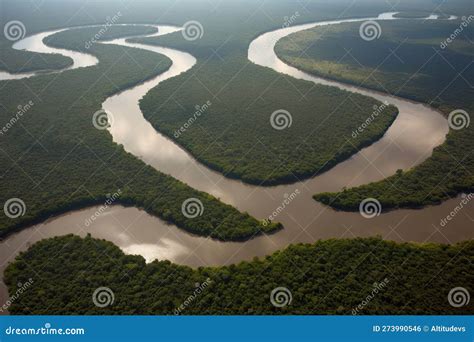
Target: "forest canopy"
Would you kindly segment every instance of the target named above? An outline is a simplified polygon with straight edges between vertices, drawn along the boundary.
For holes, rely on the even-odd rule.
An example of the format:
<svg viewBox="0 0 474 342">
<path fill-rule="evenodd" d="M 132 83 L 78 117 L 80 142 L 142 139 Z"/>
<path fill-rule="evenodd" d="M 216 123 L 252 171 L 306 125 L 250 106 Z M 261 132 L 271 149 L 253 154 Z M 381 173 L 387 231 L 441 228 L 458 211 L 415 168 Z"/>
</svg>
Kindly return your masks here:
<svg viewBox="0 0 474 342">
<path fill-rule="evenodd" d="M 461 19 L 453 21 L 442 20 L 428 21 L 402 20 L 396 21 L 381 21 L 382 33 L 379 39 L 371 41 L 363 41 L 359 35 L 359 24 L 349 23 L 331 27 L 311 29 L 293 34 L 282 39 L 276 46 L 277 54 L 288 63 L 313 74 L 423 102 L 438 109 L 447 116 L 453 111 L 463 110 L 472 118 L 474 114 L 474 45 L 474 30 L 471 25 L 464 28 L 454 41 L 446 46 L 446 40 L 461 24 Z M 474 190 L 474 154 L 474 125 L 470 124 L 457 130 L 451 129 L 444 143 L 433 151 L 432 156 L 419 165 L 405 172 L 400 172 L 381 181 L 346 190 L 338 193 L 325 193 L 314 195 L 317 200 L 342 210 L 358 210 L 360 202 L 367 197 L 375 198 L 381 203 L 384 210 L 403 207 L 417 207 L 439 203 L 460 193 Z"/>
<path fill-rule="evenodd" d="M 474 281 L 474 240 L 453 245 L 394 243 L 376 238 L 336 239 L 309 244 L 292 245 L 265 258 L 228 266 L 191 268 L 157 260 L 147 265 L 141 256 L 125 255 L 118 247 L 107 241 L 69 235 L 40 241 L 19 256 L 5 271 L 5 280 L 11 294 L 31 278 L 34 283 L 9 307 L 12 314 L 186 314 L 384 314 L 474 314 L 474 302 L 457 309 L 449 304 L 448 293 L 454 286 L 462 286 L 472 293 Z M 105 307 L 97 307 L 91 298 L 98 287 L 108 287 L 114 295 L 113 303 Z M 292 301 L 281 307 L 272 305 L 271 294 L 275 288 L 286 288 Z"/>
</svg>

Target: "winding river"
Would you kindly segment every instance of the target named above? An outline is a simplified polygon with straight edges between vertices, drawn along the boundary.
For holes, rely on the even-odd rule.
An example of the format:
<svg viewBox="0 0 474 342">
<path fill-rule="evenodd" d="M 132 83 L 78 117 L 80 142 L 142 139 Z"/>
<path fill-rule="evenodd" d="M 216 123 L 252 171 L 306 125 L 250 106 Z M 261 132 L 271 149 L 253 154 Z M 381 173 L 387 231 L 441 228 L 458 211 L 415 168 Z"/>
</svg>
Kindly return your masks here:
<svg viewBox="0 0 474 342">
<path fill-rule="evenodd" d="M 260 236 L 245 242 L 223 242 L 192 235 L 138 209 L 112 206 L 91 225 L 86 227 L 85 222 L 99 207 L 70 212 L 14 234 L 0 242 L 0 272 L 20 252 L 36 241 L 49 237 L 73 233 L 83 236 L 87 233 L 113 242 L 126 253 L 143 255 L 146 260 L 165 259 L 194 267 L 205 265 L 223 265 L 251 259 L 256 256 L 267 255 L 292 243 L 313 242 L 319 239 L 363 237 L 379 235 L 388 240 L 450 243 L 473 238 L 472 228 L 474 207 L 473 202 L 443 228 L 439 223 L 460 201 L 460 197 L 443 202 L 441 205 L 420 210 L 395 210 L 367 220 L 358 213 L 337 212 L 316 202 L 310 197 L 315 193 L 338 190 L 382 179 L 394 174 L 397 169 L 410 169 L 430 156 L 433 149 L 444 141 L 448 128 L 445 118 L 429 106 L 361 88 L 319 78 L 300 71 L 282 62 L 274 53 L 274 46 L 279 39 L 292 33 L 318 26 L 369 20 L 393 20 L 393 13 L 385 13 L 376 18 L 361 18 L 314 23 L 284 28 L 262 34 L 250 43 L 247 58 L 254 63 L 294 77 L 359 93 L 393 104 L 399 108 L 399 116 L 381 139 L 325 173 L 311 179 L 289 185 L 259 187 L 226 178 L 202 165 L 179 146 L 155 130 L 144 118 L 137 103 L 149 90 L 165 80 L 191 69 L 197 60 L 190 54 L 172 49 L 128 42 L 124 38 L 103 43 L 144 49 L 168 56 L 173 63 L 169 70 L 144 83 L 108 98 L 103 104 L 103 109 L 114 117 L 109 131 L 114 141 L 159 171 L 169 174 L 195 188 L 209 193 L 241 210 L 261 219 L 268 217 L 292 194 L 299 193 L 275 219 L 284 224 L 285 229 L 268 236 Z M 44 37 L 64 30 L 45 32 L 30 36 L 14 44 L 13 48 L 48 53 L 60 53 L 71 57 L 75 62 L 69 69 L 97 64 L 95 57 L 81 53 L 50 48 L 42 43 Z M 169 26 L 156 26 L 159 32 L 148 36 L 164 35 L 181 29 Z M 31 77 L 35 74 L 16 74 L 0 73 L 0 79 Z M 3 284 L 0 290 L 0 302 L 5 302 L 8 295 Z M 425 19 L 436 19 L 435 15 Z"/>
</svg>

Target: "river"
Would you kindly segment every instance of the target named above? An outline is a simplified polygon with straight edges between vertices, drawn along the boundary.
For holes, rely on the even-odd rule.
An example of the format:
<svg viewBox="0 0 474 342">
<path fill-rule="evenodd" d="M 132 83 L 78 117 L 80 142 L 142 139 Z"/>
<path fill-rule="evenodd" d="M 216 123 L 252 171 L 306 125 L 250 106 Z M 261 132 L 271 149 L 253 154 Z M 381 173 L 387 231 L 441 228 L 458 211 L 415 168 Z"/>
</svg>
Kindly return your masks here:
<svg viewBox="0 0 474 342">
<path fill-rule="evenodd" d="M 274 234 L 260 236 L 245 242 L 224 242 L 192 235 L 138 209 L 112 206 L 88 227 L 85 223 L 99 207 L 93 207 L 68 213 L 13 234 L 0 242 L 1 271 L 20 252 L 33 243 L 45 238 L 72 233 L 83 236 L 87 233 L 111 241 L 128 254 L 140 254 L 148 261 L 165 259 L 194 267 L 206 265 L 224 265 L 270 254 L 293 243 L 304 242 L 311 243 L 319 239 L 364 237 L 378 235 L 388 240 L 451 243 L 473 238 L 472 224 L 474 219 L 466 213 L 474 213 L 474 203 L 469 203 L 467 207 L 443 228 L 440 223 L 460 201 L 460 197 L 446 201 L 440 205 L 417 210 L 395 210 L 367 220 L 359 214 L 336 211 L 314 201 L 311 196 L 316 193 L 337 190 L 383 179 L 395 173 L 397 169 L 410 169 L 430 156 L 434 148 L 443 142 L 448 131 L 447 120 L 430 106 L 377 92 L 319 78 L 300 71 L 282 62 L 274 53 L 274 46 L 279 39 L 292 33 L 312 27 L 370 20 L 394 20 L 393 13 L 385 13 L 376 18 L 362 18 L 313 23 L 283 28 L 262 34 L 250 43 L 248 57 L 251 62 L 297 78 L 340 88 L 388 102 L 398 107 L 399 115 L 383 137 L 325 173 L 304 181 L 288 185 L 261 187 L 226 178 L 202 165 L 178 145 L 155 130 L 144 118 L 138 105 L 138 100 L 159 83 L 190 69 L 197 61 L 190 54 L 172 49 L 128 42 L 124 38 L 103 43 L 120 45 L 144 49 L 165 55 L 174 62 L 169 70 L 142 84 L 109 97 L 103 104 L 103 109 L 114 117 L 109 131 L 116 143 L 123 144 L 125 149 L 156 169 L 172 176 L 197 189 L 210 193 L 225 202 L 260 219 L 268 217 L 287 199 L 295 197 L 275 219 L 283 223 L 285 228 Z M 69 69 L 88 66 L 98 62 L 95 58 L 87 54 L 50 48 L 41 42 L 44 37 L 66 29 L 32 35 L 14 44 L 13 48 L 68 55 L 75 61 Z M 157 25 L 158 31 L 154 36 L 175 32 L 181 28 Z M 19 75 L 0 74 L 0 79 L 33 77 L 34 73 Z M 5 302 L 8 295 L 2 283 L 0 290 L 0 302 Z"/>
</svg>

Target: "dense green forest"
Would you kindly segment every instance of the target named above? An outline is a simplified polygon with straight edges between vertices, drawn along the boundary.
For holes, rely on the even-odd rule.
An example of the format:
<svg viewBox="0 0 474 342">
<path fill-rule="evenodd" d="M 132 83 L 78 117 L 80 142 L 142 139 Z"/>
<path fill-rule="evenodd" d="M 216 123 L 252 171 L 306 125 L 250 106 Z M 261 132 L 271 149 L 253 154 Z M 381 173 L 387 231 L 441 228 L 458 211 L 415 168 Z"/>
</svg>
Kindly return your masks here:
<svg viewBox="0 0 474 342">
<path fill-rule="evenodd" d="M 17 110 L 17 106 L 33 101 L 33 105 L 6 133 L 2 134 L 0 142 L 0 169 L 3 180 L 0 185 L 0 201 L 3 205 L 9 198 L 21 198 L 26 204 L 26 214 L 17 218 L 8 218 L 3 211 L 0 217 L 0 237 L 27 225 L 44 220 L 52 215 L 91 205 L 104 203 L 107 195 L 121 189 L 122 193 L 114 203 L 139 207 L 193 233 L 223 240 L 240 240 L 250 238 L 257 234 L 281 228 L 279 224 L 264 225 L 250 216 L 222 203 L 210 195 L 194 190 L 186 185 L 145 165 L 135 157 L 125 152 L 122 146 L 114 144 L 108 131 L 94 129 L 92 115 L 101 108 L 101 103 L 110 95 L 140 82 L 169 68 L 171 61 L 166 58 L 147 51 L 108 45 L 94 44 L 88 51 L 97 56 L 100 62 L 96 66 L 68 71 L 58 74 L 37 76 L 30 79 L 1 82 L 0 115 L 2 122 L 8 122 Z M 84 43 L 97 33 L 97 28 L 85 28 L 59 33 L 50 38 L 47 43 L 57 47 L 65 47 L 86 51 Z M 181 211 L 182 203 L 189 198 L 199 198 L 205 209 L 202 215 L 194 218 L 186 218 Z M 154 29 L 136 26 L 110 28 L 101 39 L 149 32 Z"/>
<path fill-rule="evenodd" d="M 201 314 L 349 314 L 372 293 L 372 297 L 356 314 L 474 314 L 474 302 L 457 309 L 449 304 L 448 293 L 454 287 L 463 287 L 472 293 L 474 281 L 474 240 L 450 246 L 433 244 L 416 245 L 407 243 L 399 244 L 375 238 L 346 240 L 338 239 L 295 245 L 265 258 L 223 267 L 203 267 L 195 270 L 165 261 L 155 261 L 149 264 L 140 256 L 125 255 L 119 248 L 106 241 L 69 235 L 40 241 L 21 254 L 5 271 L 5 279 L 11 293 L 31 278 L 34 283 L 9 307 L 12 314 L 122 314 Z M 278 287 L 286 287 L 292 295 L 291 303 L 280 308 L 272 305 L 270 298 L 272 290 Z M 94 291 L 100 287 L 109 287 L 115 299 L 110 306 L 96 307 L 92 299 Z M 374 287 L 380 288 L 373 296 Z"/>
<path fill-rule="evenodd" d="M 223 239 L 241 239 L 250 237 L 264 229 L 254 219 L 163 175 L 144 165 L 112 142 L 106 132 L 95 131 L 91 124 L 91 117 L 105 97 L 165 70 L 170 62 L 151 53 L 95 44 L 89 51 L 97 56 L 100 62 L 97 66 L 54 75 L 45 75 L 23 80 L 0 82 L 0 116 L 3 122 L 8 122 L 19 106 L 33 100 L 34 105 L 18 124 L 1 137 L 0 166 L 3 179 L 1 201 L 14 197 L 21 197 L 28 207 L 24 217 L 13 220 L 1 215 L 0 220 L 0 236 L 5 235 L 28 224 L 41 221 L 55 214 L 88 205 L 103 203 L 105 196 L 120 187 L 124 191 L 118 203 L 141 207 L 190 231 Z M 306 82 L 290 79 L 251 64 L 246 59 L 247 46 L 256 34 L 280 27 L 288 14 L 301 10 L 298 22 L 320 20 L 339 17 L 350 5 L 351 11 L 344 16 L 363 16 L 372 15 L 392 9 L 385 3 L 376 6 L 363 0 L 355 4 L 348 1 L 329 5 L 310 0 L 303 9 L 300 4 L 284 1 L 268 4 L 226 2 L 213 9 L 191 1 L 185 6 L 174 7 L 172 1 L 123 4 L 112 1 L 105 5 L 72 0 L 64 3 L 46 1 L 34 11 L 28 3 L 6 0 L 3 4 L 2 24 L 9 20 L 20 20 L 26 24 L 26 34 L 67 26 L 95 24 L 103 24 L 106 17 L 120 11 L 125 14 L 119 23 L 156 22 L 158 13 L 166 13 L 167 22 L 181 25 L 187 20 L 199 20 L 206 30 L 201 40 L 192 42 L 186 41 L 178 34 L 153 41 L 179 47 L 192 53 L 198 58 L 198 63 L 192 71 L 160 85 L 160 89 L 164 94 L 181 82 L 185 94 L 196 85 L 197 76 L 204 76 L 208 88 L 221 83 L 224 76 L 233 80 L 257 82 L 255 88 L 242 81 L 238 90 L 232 81 L 213 102 L 209 117 L 222 107 L 221 97 L 225 93 L 236 114 L 248 119 L 250 113 L 262 113 L 257 122 L 265 122 L 265 129 L 269 130 L 268 119 L 273 110 L 285 107 L 289 100 L 286 90 L 296 102 L 294 106 L 307 112 L 311 102 L 296 91 L 310 91 L 317 98 L 316 91 Z M 42 55 L 33 59 L 29 53 L 5 48 L 12 44 L 1 35 L 0 42 L 2 47 L 0 68 L 13 71 L 30 70 L 61 68 L 71 63 L 67 58 L 54 55 Z M 288 153 L 289 149 L 279 144 L 288 133 L 271 131 L 271 138 L 283 151 L 277 151 L 263 136 L 256 148 L 262 154 L 262 143 L 267 144 L 258 167 L 267 173 L 278 157 Z M 186 197 L 198 197 L 204 202 L 205 214 L 198 219 L 187 220 L 180 213 L 178 204 Z M 80 50 L 95 31 L 86 28 L 81 36 L 61 40 L 67 33 L 57 34 L 57 46 L 74 46 Z M 314 167 L 312 159 L 320 153 L 309 150 L 305 154 L 301 149 L 294 153 L 302 158 L 293 174 L 305 175 Z M 461 2 L 435 6 L 429 1 L 425 1 L 426 10 L 436 9 L 460 14 L 465 7 Z M 210 94 L 181 103 L 177 115 L 192 113 L 195 105 L 211 98 Z M 324 156 L 328 162 L 319 171 L 355 152 L 341 144 L 341 152 Z M 221 136 L 219 142 L 228 135 L 240 143 L 236 127 L 230 126 Z M 295 117 L 289 130 L 301 128 L 298 111 L 288 108 Z M 233 150 L 241 150 L 241 145 L 224 144 L 228 149 L 219 153 L 228 157 Z M 341 96 L 340 92 L 325 88 L 319 90 L 336 100 Z M 274 83 L 268 96 L 268 85 L 258 81 L 260 77 Z M 410 1 L 402 1 L 399 5 L 409 11 L 413 6 Z M 376 130 L 380 135 L 390 122 L 385 121 Z M 346 131 L 345 123 L 337 120 L 336 129 Z M 360 141 L 359 148 L 377 136 L 373 131 L 368 140 Z M 217 129 L 222 127 L 213 116 L 209 122 Z M 255 101 L 249 113 L 245 105 L 250 105 L 249 93 Z M 240 160 L 236 157 L 226 166 L 238 164 Z M 196 73 L 207 68 L 215 74 Z M 356 97 L 366 102 L 368 108 L 372 99 Z M 109 30 L 103 38 L 112 37 L 114 30 Z M 261 136 L 261 132 L 255 129 L 252 138 Z M 202 84 L 198 84 L 196 93 L 202 94 Z M 330 136 L 332 142 L 337 143 L 338 136 Z M 330 147 L 327 141 L 318 140 L 324 146 Z M 266 230 L 274 230 L 280 226 L 269 226 Z M 232 97 L 228 98 L 230 89 L 234 89 Z M 280 176 L 285 172 L 279 164 Z M 244 105 L 236 107 L 239 99 Z M 178 140 L 186 147 L 185 139 Z M 328 132 L 319 132 L 327 137 Z M 208 120 L 204 114 L 202 122 Z M 259 128 L 252 122 L 251 127 Z"/>
<path fill-rule="evenodd" d="M 21 73 L 42 70 L 60 70 L 72 65 L 73 62 L 71 58 L 56 54 L 42 54 L 25 51 L 10 49 L 11 43 L 10 41 L 0 40 L 0 71 L 7 71 L 11 73 Z"/>
<path fill-rule="evenodd" d="M 323 29 L 313 29 L 291 35 L 277 43 L 276 52 L 287 62 L 309 72 L 326 77 L 382 91 L 423 102 L 435 107 L 447 115 L 455 109 L 465 110 L 472 118 L 474 111 L 474 29 L 468 25 L 445 49 L 440 46 L 460 25 L 460 21 L 419 21 L 401 20 L 399 21 L 381 22 L 382 34 L 378 40 L 366 42 L 359 37 L 359 24 L 345 24 Z M 358 210 L 360 201 L 368 197 L 373 197 L 381 202 L 383 209 L 403 207 L 418 207 L 429 204 L 436 204 L 461 192 L 473 191 L 474 187 L 474 154 L 474 124 L 459 130 L 450 130 L 445 143 L 434 150 L 432 156 L 420 165 L 412 169 L 377 182 L 336 193 L 317 194 L 314 198 L 324 203 L 344 210 Z M 396 50 L 396 55 L 390 52 Z"/>
<path fill-rule="evenodd" d="M 242 53 L 247 48 L 238 49 L 242 42 L 229 41 L 219 49 L 218 56 L 208 57 L 201 45 L 190 48 L 172 35 L 166 37 L 136 39 L 147 43 L 165 45 L 188 51 L 199 59 L 196 65 L 184 79 L 176 78 L 154 88 L 142 100 L 140 104 L 145 117 L 154 127 L 190 151 L 199 161 L 229 177 L 241 179 L 245 182 L 262 185 L 290 183 L 322 173 L 381 137 L 396 117 L 397 111 L 395 107 L 387 107 L 374 121 L 373 126 L 355 139 L 350 139 L 353 127 L 364 121 L 373 112 L 373 107 L 382 105 L 377 100 L 331 87 L 316 85 L 312 82 L 302 81 L 297 82 L 292 78 L 250 63 Z M 213 103 L 183 134 L 176 138 L 175 133 L 192 115 L 195 107 L 209 100 Z M 271 123 L 271 114 L 280 109 L 288 111 L 291 116 L 291 125 L 281 130 L 275 129 Z"/>
<path fill-rule="evenodd" d="M 473 241 L 450 246 L 401 244 L 374 239 L 335 240 L 321 241 L 311 245 L 296 245 L 262 259 L 224 267 L 194 269 L 159 260 L 147 265 L 142 257 L 125 255 L 112 243 L 95 239 L 66 236 L 38 242 L 7 268 L 5 275 L 10 294 L 31 277 L 35 283 L 9 307 L 13 314 L 45 313 L 138 314 L 160 313 L 173 314 L 209 277 L 211 285 L 184 309 L 181 314 L 233 313 L 242 314 L 333 314 L 349 314 L 373 291 L 374 285 L 388 279 L 388 285 L 361 310 L 358 314 L 474 314 L 473 304 L 460 308 L 451 307 L 447 300 L 448 291 L 457 285 L 473 291 Z M 13 220 L 0 215 L 0 237 L 57 213 L 93 204 L 102 204 L 107 195 L 121 189 L 118 203 L 140 207 L 189 231 L 225 240 L 247 239 L 264 229 L 256 220 L 147 166 L 112 142 L 107 132 L 94 130 L 90 118 L 107 96 L 166 70 L 170 61 L 151 52 L 94 44 L 90 50 L 100 61 L 97 66 L 18 81 L 0 82 L 0 120 L 7 123 L 20 105 L 33 101 L 34 105 L 16 126 L 0 137 L 0 203 L 11 197 L 22 197 L 27 207 L 25 217 Z M 205 29 L 202 39 L 194 42 L 184 41 L 180 34 L 154 39 L 152 43 L 178 47 L 198 57 L 198 63 L 191 71 L 160 85 L 160 91 L 169 93 L 181 83 L 186 94 L 195 85 L 199 95 L 182 102 L 177 114 L 187 119 L 196 106 L 212 99 L 211 118 L 201 117 L 213 129 L 222 129 L 223 125 L 215 120 L 219 114 L 247 119 L 253 113 L 267 119 L 273 110 L 283 108 L 292 100 L 293 129 L 301 129 L 299 119 L 307 117 L 317 91 L 308 83 L 287 78 L 247 62 L 246 52 L 249 42 L 260 33 L 281 27 L 287 17 L 299 10 L 298 23 L 342 17 L 369 16 L 394 9 L 390 2 L 348 1 L 333 2 L 309 1 L 234 2 L 225 0 L 215 7 L 195 0 L 182 1 L 180 6 L 174 6 L 176 0 L 118 2 L 84 2 L 76 0 L 36 2 L 33 9 L 31 1 L 3 0 L 1 20 L 20 20 L 27 24 L 27 34 L 61 27 L 101 23 L 120 9 L 125 14 L 120 23 L 169 23 L 181 25 L 188 20 L 199 20 Z M 0 69 L 14 71 L 59 69 L 69 64 L 68 58 L 52 55 L 35 56 L 8 48 L 11 44 L 0 35 Z M 451 170 L 451 160 L 472 149 L 472 136 L 454 131 L 430 160 L 445 160 L 425 169 L 423 177 L 438 180 L 438 168 L 445 166 L 455 174 L 445 183 L 451 187 L 459 183 L 467 170 Z M 438 11 L 463 15 L 471 0 L 450 2 L 400 0 L 396 9 Z M 50 44 L 80 48 L 96 31 L 88 29 L 55 36 Z M 189 197 L 200 198 L 205 208 L 203 215 L 192 220 L 182 217 L 180 208 L 182 201 Z M 93 291 L 101 286 L 108 286 L 114 291 L 115 303 L 107 308 L 96 307 L 92 301 Z M 271 306 L 270 292 L 281 285 L 292 292 L 292 303 L 282 308 Z M 303 159 L 295 173 L 310 169 L 318 154 L 307 150 L 310 159 Z M 238 163 L 238 158 L 230 160 L 224 151 L 217 155 L 224 171 Z M 127 35 L 136 28 L 109 29 L 109 37 Z M 243 142 L 232 125 L 222 136 L 228 133 L 235 143 Z M 342 94 L 326 88 L 317 90 L 338 100 Z M 268 172 L 267 157 L 262 159 L 256 174 Z M 184 139 L 200 148 L 193 135 L 177 141 L 190 150 Z M 159 130 L 161 110 L 156 118 L 150 110 L 148 117 Z M 220 93 L 216 91 L 226 76 L 229 82 Z M 244 138 L 258 137 L 261 133 L 252 122 L 255 131 Z M 222 146 L 237 150 L 242 147 L 224 142 Z M 274 147 L 267 147 L 270 155 L 279 156 Z M 337 120 L 339 133 L 348 128 Z M 213 93 L 205 93 L 199 78 Z M 389 123 L 383 121 L 377 131 L 381 132 Z M 309 91 L 306 100 L 298 91 Z M 364 101 L 370 109 L 370 99 L 356 98 Z M 233 105 L 226 109 L 224 99 Z M 459 146 L 459 139 L 464 139 L 465 146 Z M 266 228 L 273 230 L 280 227 L 273 225 Z M 406 172 L 402 178 L 411 181 Z"/>
</svg>

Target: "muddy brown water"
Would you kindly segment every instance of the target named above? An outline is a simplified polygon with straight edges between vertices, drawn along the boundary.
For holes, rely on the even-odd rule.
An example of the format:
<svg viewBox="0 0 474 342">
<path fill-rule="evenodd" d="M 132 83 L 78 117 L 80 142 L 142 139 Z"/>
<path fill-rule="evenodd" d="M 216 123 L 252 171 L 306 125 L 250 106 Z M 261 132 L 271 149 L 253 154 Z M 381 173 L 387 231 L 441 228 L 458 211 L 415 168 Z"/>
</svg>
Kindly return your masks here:
<svg viewBox="0 0 474 342">
<path fill-rule="evenodd" d="M 473 238 L 474 204 L 470 202 L 444 227 L 439 223 L 462 201 L 461 197 L 446 201 L 439 205 L 417 210 L 396 210 L 368 219 L 359 214 L 336 211 L 314 201 L 311 196 L 322 191 L 334 191 L 379 180 L 394 174 L 397 169 L 410 169 L 430 156 L 434 147 L 442 144 L 448 131 L 447 121 L 438 112 L 426 105 L 376 92 L 319 78 L 300 71 L 282 62 L 274 53 L 274 46 L 279 39 L 292 33 L 312 27 L 372 19 L 393 20 L 393 12 L 374 18 L 363 18 L 314 23 L 279 29 L 261 35 L 251 42 L 248 53 L 249 60 L 259 65 L 271 67 L 276 71 L 301 79 L 336 87 L 369 96 L 397 106 L 400 112 L 396 120 L 381 139 L 325 173 L 311 179 L 288 185 L 261 187 L 226 178 L 202 165 L 178 145 L 155 130 L 144 118 L 138 106 L 138 100 L 159 83 L 190 69 L 197 62 L 191 54 L 171 49 L 128 42 L 124 39 L 117 39 L 106 43 L 145 49 L 166 55 L 174 62 L 169 70 L 146 82 L 112 96 L 103 103 L 103 108 L 114 117 L 109 131 L 115 142 L 123 144 L 124 148 L 158 170 L 181 180 L 194 188 L 210 193 L 225 202 L 260 219 L 266 218 L 286 201 L 285 209 L 274 218 L 283 223 L 284 229 L 272 235 L 260 236 L 245 242 L 222 242 L 190 234 L 138 209 L 112 205 L 89 226 L 85 222 L 98 210 L 99 206 L 71 212 L 18 232 L 0 242 L 1 272 L 14 257 L 33 243 L 46 238 L 72 233 L 83 236 L 88 233 L 95 237 L 111 241 L 126 253 L 142 255 L 147 261 L 166 259 L 176 263 L 195 267 L 205 265 L 225 265 L 270 254 L 293 243 L 314 242 L 319 239 L 365 237 L 379 235 L 388 240 L 451 243 Z M 13 47 L 35 51 L 61 53 L 65 50 L 49 48 L 42 43 L 43 37 L 59 31 L 51 31 L 28 37 L 16 43 Z M 97 63 L 91 56 L 74 52 L 70 57 L 75 61 L 69 69 L 88 66 Z M 180 30 L 175 27 L 159 26 L 157 36 Z M 0 302 L 6 302 L 8 295 L 3 282 L 0 287 Z M 0 79 L 22 78 L 10 76 L 0 72 Z M 35 76 L 27 73 L 24 77 Z"/>
</svg>

